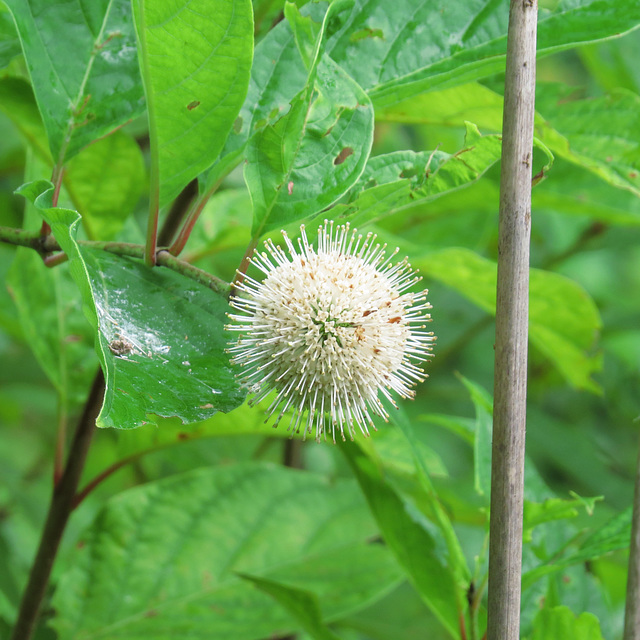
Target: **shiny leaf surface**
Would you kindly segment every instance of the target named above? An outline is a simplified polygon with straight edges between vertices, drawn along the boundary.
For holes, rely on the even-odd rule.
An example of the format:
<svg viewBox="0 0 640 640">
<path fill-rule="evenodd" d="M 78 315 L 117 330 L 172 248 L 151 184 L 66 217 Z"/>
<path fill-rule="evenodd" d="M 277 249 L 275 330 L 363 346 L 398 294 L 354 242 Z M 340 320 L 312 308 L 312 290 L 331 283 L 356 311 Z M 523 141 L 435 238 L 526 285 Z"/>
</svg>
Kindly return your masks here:
<svg viewBox="0 0 640 640">
<path fill-rule="evenodd" d="M 237 385 L 226 352 L 226 336 L 223 329 L 227 307 L 226 297 L 168 269 L 148 269 L 139 260 L 114 255 L 95 249 L 80 248 L 74 237 L 80 218 L 75 211 L 50 207 L 51 185 L 46 180 L 23 186 L 20 192 L 33 202 L 50 225 L 57 240 L 69 257 L 71 272 L 82 295 L 85 313 L 96 332 L 95 347 L 105 374 L 106 386 L 105 398 L 97 423 L 101 427 L 133 428 L 148 422 L 148 414 L 179 417 L 185 423 L 201 421 L 219 410 L 229 411 L 243 402 L 244 393 Z"/>
</svg>

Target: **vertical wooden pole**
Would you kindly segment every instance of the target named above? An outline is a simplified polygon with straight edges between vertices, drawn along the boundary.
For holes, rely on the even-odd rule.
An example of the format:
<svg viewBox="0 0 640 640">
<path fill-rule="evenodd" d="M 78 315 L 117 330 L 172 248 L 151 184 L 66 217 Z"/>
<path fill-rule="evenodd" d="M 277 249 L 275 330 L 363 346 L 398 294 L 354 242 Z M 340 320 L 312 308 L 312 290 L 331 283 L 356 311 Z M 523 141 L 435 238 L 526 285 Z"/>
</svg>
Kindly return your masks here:
<svg viewBox="0 0 640 640">
<path fill-rule="evenodd" d="M 631 538 L 630 545 L 625 613 L 624 640 L 640 640 L 640 454 L 637 462 L 635 489 L 634 493 Z"/>
<path fill-rule="evenodd" d="M 494 411 L 492 463 L 487 640 L 519 640 L 520 617 L 523 491 L 526 414 L 528 323 L 529 247 L 530 240 L 532 157 L 535 92 L 535 61 L 537 14 L 537 0 L 511 0 L 509 22 L 506 67 L 500 200 L 494 390 Z"/>
</svg>

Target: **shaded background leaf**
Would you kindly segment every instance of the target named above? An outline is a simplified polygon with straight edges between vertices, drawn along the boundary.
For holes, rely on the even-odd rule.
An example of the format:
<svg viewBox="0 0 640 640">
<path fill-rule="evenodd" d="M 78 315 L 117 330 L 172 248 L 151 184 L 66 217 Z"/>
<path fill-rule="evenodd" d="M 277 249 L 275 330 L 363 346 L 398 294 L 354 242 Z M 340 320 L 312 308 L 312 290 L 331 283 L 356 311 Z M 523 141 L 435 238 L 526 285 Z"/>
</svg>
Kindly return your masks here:
<svg viewBox="0 0 640 640">
<path fill-rule="evenodd" d="M 134 489 L 109 502 L 75 551 L 73 568 L 65 574 L 55 594 L 55 627 L 61 638 L 110 638 L 115 632 L 122 640 L 150 633 L 159 640 L 186 634 L 204 640 L 216 636 L 232 639 L 257 640 L 277 631 L 293 630 L 297 626 L 270 598 L 236 576 L 235 572 L 247 573 L 314 592 L 318 596 L 323 616 L 330 619 L 356 611 L 390 591 L 399 581 L 399 570 L 385 547 L 365 542 L 376 530 L 353 481 L 343 481 L 333 486 L 320 476 L 255 463 L 215 469 L 200 469 Z"/>
</svg>

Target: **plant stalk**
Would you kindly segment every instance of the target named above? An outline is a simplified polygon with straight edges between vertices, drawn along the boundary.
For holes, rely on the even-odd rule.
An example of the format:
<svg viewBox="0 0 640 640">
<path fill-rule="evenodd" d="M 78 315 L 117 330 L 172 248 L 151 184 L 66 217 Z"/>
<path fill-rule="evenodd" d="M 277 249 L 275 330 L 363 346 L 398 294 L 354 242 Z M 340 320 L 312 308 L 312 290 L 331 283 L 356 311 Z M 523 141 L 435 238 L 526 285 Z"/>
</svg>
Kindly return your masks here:
<svg viewBox="0 0 640 640">
<path fill-rule="evenodd" d="M 95 378 L 81 417 L 78 423 L 65 468 L 58 484 L 54 486 L 48 514 L 26 588 L 23 595 L 17 620 L 10 640 L 30 640 L 35 629 L 40 609 L 48 586 L 52 568 L 68 519 L 73 509 L 77 489 L 85 463 L 87 454 L 95 427 L 95 422 L 103 401 L 104 389 L 104 379 L 101 369 Z"/>
<path fill-rule="evenodd" d="M 640 452 L 639 452 L 636 475 L 633 505 L 630 550 L 628 569 L 624 631 L 623 640 L 640 640 Z"/>
<path fill-rule="evenodd" d="M 522 536 L 526 415 L 529 260 L 531 209 L 531 193 L 535 87 L 537 0 L 511 0 L 509 20 L 506 67 L 500 200 L 494 384 L 494 406 L 490 524 L 487 637 L 493 640 L 518 640 L 520 621 Z"/>
<path fill-rule="evenodd" d="M 166 250 L 160 249 L 156 254 L 156 263 L 186 276 L 224 296 L 229 296 L 229 285 L 218 278 L 172 255 Z M 18 229 L 5 227 L 0 227 L 0 242 L 31 248 L 43 254 L 62 250 L 52 235 L 42 239 L 39 235 Z M 124 256 L 143 259 L 145 254 L 145 247 L 137 244 L 120 242 L 77 241 L 81 247 L 97 249 Z M 63 253 L 59 253 L 52 256 L 45 257 L 45 265 L 50 266 L 55 266 L 65 261 L 68 257 Z"/>
</svg>

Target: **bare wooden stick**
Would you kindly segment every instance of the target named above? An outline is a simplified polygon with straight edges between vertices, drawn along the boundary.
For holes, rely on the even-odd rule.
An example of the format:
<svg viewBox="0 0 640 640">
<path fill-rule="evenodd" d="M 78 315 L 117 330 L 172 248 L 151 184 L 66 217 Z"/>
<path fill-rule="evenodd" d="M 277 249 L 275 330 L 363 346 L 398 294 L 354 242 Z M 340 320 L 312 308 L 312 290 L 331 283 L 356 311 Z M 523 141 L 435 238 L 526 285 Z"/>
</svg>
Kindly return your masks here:
<svg viewBox="0 0 640 640">
<path fill-rule="evenodd" d="M 523 492 L 526 413 L 529 259 L 533 131 L 535 95 L 535 61 L 537 14 L 537 0 L 511 0 L 508 35 L 505 88 L 500 202 L 496 323 L 491 501 L 487 640 L 518 640 L 520 616 Z"/>
<path fill-rule="evenodd" d="M 640 454 L 637 462 L 635 489 L 634 494 L 630 551 L 628 570 L 626 601 L 625 613 L 624 640 L 640 640 Z"/>
</svg>

